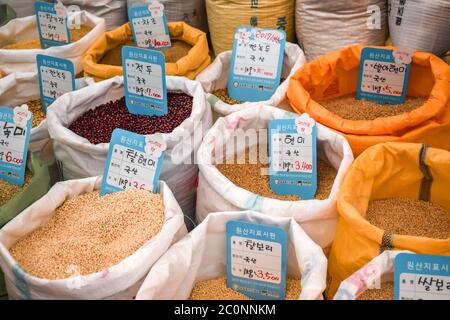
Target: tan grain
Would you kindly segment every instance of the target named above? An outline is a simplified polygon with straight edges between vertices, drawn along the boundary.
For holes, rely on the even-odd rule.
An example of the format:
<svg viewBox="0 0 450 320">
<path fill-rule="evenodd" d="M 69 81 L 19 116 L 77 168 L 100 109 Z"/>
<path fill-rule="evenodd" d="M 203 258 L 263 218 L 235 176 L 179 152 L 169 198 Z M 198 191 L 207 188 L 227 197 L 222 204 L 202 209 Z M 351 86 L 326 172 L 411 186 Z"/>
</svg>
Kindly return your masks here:
<svg viewBox="0 0 450 320">
<path fill-rule="evenodd" d="M 7 203 L 10 200 L 19 193 L 26 189 L 29 184 L 32 177 L 32 173 L 27 170 L 26 169 L 24 184 L 20 186 L 6 182 L 7 181 L 0 180 L 0 207 Z"/>
<path fill-rule="evenodd" d="M 379 289 L 370 289 L 365 291 L 356 298 L 356 300 L 393 300 L 394 298 L 394 283 L 392 282 L 385 282 L 381 284 L 381 288 Z"/>
<path fill-rule="evenodd" d="M 33 115 L 32 122 L 32 128 L 36 127 L 44 120 L 46 116 L 44 112 L 42 110 L 41 101 L 42 100 L 38 99 L 37 100 L 33 100 L 26 103 L 28 105 L 29 111 L 31 111 Z"/>
</svg>

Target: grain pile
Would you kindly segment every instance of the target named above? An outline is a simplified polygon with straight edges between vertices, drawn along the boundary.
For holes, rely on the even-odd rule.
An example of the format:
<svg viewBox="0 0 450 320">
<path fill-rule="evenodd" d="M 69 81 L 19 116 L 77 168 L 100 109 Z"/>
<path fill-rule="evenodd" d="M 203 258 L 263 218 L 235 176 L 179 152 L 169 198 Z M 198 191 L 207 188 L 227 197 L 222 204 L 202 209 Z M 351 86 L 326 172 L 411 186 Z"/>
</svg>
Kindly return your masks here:
<svg viewBox="0 0 450 320">
<path fill-rule="evenodd" d="M 98 192 L 90 192 L 68 200 L 57 209 L 49 221 L 14 244 L 10 250 L 11 255 L 26 272 L 38 277 L 48 279 L 61 279 L 71 277 L 74 269 L 82 275 L 98 272 L 114 265 L 131 255 L 147 241 L 160 232 L 164 221 L 164 209 L 162 196 L 142 190 L 127 190 L 100 197 Z"/>
<path fill-rule="evenodd" d="M 373 120 L 377 118 L 393 116 L 412 111 L 417 108 L 421 107 L 425 103 L 426 99 L 422 98 L 417 98 L 407 97 L 405 103 L 397 105 L 383 104 L 379 104 L 371 101 L 363 100 L 356 100 L 354 95 L 348 95 L 332 99 L 320 101 L 321 105 L 331 112 L 345 119 L 352 120 Z"/>
<path fill-rule="evenodd" d="M 229 97 L 227 89 L 218 89 L 213 92 L 213 96 L 214 95 L 221 100 L 226 103 L 232 105 L 241 103 L 241 101 L 239 101 L 230 97 Z"/>
<path fill-rule="evenodd" d="M 394 298 L 394 283 L 392 282 L 385 282 L 381 284 L 381 288 L 379 289 L 370 289 L 365 291 L 356 298 L 356 300 L 393 300 Z"/>
<path fill-rule="evenodd" d="M 7 181 L 0 180 L 0 207 L 7 203 L 10 200 L 16 195 L 26 189 L 29 184 L 32 177 L 32 174 L 27 169 L 25 173 L 25 178 L 23 186 L 20 186 L 6 182 Z"/>
<path fill-rule="evenodd" d="M 390 199 L 376 200 L 369 203 L 368 209 L 366 215 L 366 219 L 372 224 L 384 230 L 395 234 L 435 238 L 436 239 L 446 239 L 450 237 L 450 212 L 441 206 L 433 203 L 419 200 L 402 198 L 392 198 Z"/>
<path fill-rule="evenodd" d="M 279 195 L 272 192 L 270 188 L 270 176 L 261 174 L 262 170 L 268 171 L 268 165 L 263 165 L 258 158 L 256 164 L 250 164 L 250 154 L 248 148 L 245 152 L 245 164 L 229 164 L 225 163 L 216 165 L 217 169 L 228 179 L 237 186 L 256 194 L 265 197 L 288 201 L 294 201 L 301 200 L 301 197 L 290 195 Z M 318 158 L 317 161 L 317 178 L 318 184 L 315 199 L 322 200 L 328 198 L 330 192 L 337 172 L 332 166 L 325 161 Z M 259 148 L 267 148 L 264 146 L 259 146 Z"/>
<path fill-rule="evenodd" d="M 229 288 L 227 288 L 226 277 L 219 277 L 219 278 L 203 281 L 197 282 L 194 287 L 189 298 L 191 300 L 251 300 L 250 298 L 243 294 L 233 290 Z M 286 300 L 297 300 L 301 292 L 300 281 L 299 279 L 291 278 L 287 278 L 286 283 Z"/>
<path fill-rule="evenodd" d="M 41 101 L 42 100 L 38 99 L 37 100 L 33 100 L 26 103 L 28 106 L 30 113 L 31 111 L 33 115 L 32 122 L 32 128 L 36 127 L 44 120 L 46 116 L 44 112 L 42 110 Z"/>
</svg>

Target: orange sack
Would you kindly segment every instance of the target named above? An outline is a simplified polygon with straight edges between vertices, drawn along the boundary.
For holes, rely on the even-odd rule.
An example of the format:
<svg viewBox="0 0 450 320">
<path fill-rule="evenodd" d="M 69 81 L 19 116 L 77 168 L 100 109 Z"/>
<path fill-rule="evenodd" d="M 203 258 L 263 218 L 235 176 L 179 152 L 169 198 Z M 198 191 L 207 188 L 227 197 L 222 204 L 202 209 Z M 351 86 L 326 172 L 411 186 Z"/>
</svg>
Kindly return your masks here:
<svg viewBox="0 0 450 320">
<path fill-rule="evenodd" d="M 361 52 L 364 47 L 360 45 L 354 45 L 341 50 L 324 55 L 300 68 L 292 77 L 289 83 L 287 94 L 291 107 L 298 113 L 308 113 L 317 121 L 326 126 L 343 134 L 349 142 L 355 155 L 359 154 L 367 148 L 378 143 L 391 141 L 400 142 L 415 142 L 426 143 L 430 146 L 450 150 L 450 66 L 440 59 L 432 54 L 421 52 L 415 52 L 411 68 L 407 96 L 427 98 L 426 102 L 415 110 L 394 116 L 379 118 L 372 120 L 351 120 L 345 119 L 329 111 L 317 101 L 335 98 L 356 93 Z M 380 47 L 390 49 L 395 47 Z"/>
</svg>

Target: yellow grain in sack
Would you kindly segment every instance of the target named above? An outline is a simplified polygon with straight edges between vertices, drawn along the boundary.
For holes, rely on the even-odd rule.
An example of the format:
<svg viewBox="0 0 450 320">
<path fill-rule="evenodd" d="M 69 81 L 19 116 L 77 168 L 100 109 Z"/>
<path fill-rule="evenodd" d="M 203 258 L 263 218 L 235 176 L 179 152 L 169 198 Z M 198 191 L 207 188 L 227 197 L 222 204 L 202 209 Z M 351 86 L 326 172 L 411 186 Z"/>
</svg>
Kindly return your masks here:
<svg viewBox="0 0 450 320">
<path fill-rule="evenodd" d="M 188 25 L 183 22 L 169 22 L 168 26 L 173 48 L 162 50 L 166 58 L 166 74 L 176 76 L 184 76 L 190 79 L 195 79 L 196 75 L 209 65 L 211 61 L 209 54 L 207 39 L 205 33 Z M 132 31 L 129 22 L 119 27 L 102 35 L 87 52 L 83 59 L 83 64 L 85 75 L 93 78 L 97 81 L 105 80 L 122 74 L 121 57 L 121 48 L 125 45 L 134 46 Z"/>
<path fill-rule="evenodd" d="M 329 258 L 328 279 L 326 295 L 330 299 L 335 295 L 340 283 L 384 250 L 408 250 L 421 254 L 450 255 L 450 215 L 450 198 L 447 191 L 450 187 L 450 152 L 441 149 L 429 148 L 421 144 L 388 142 L 368 148 L 354 161 L 343 182 L 337 204 L 340 218 Z M 435 237 L 417 236 L 404 232 L 397 234 L 382 229 L 369 222 L 375 203 L 391 203 L 378 213 L 392 221 L 392 229 L 414 225 L 414 228 L 426 230 L 431 223 L 435 226 L 428 233 L 440 231 L 440 235 Z M 415 202 L 425 209 L 420 212 L 395 208 L 395 202 L 401 203 Z M 421 221 L 419 215 L 435 214 L 438 209 L 440 218 L 428 223 Z M 392 220 L 396 216 L 401 218 Z"/>
<path fill-rule="evenodd" d="M 258 0 L 254 1 L 246 0 L 206 0 L 206 4 L 208 23 L 212 44 L 216 55 L 224 51 L 232 49 L 234 30 L 240 26 L 251 26 L 263 28 L 267 28 L 280 29 L 286 32 L 287 41 L 292 42 L 294 35 L 294 14 L 295 0 Z"/>
</svg>

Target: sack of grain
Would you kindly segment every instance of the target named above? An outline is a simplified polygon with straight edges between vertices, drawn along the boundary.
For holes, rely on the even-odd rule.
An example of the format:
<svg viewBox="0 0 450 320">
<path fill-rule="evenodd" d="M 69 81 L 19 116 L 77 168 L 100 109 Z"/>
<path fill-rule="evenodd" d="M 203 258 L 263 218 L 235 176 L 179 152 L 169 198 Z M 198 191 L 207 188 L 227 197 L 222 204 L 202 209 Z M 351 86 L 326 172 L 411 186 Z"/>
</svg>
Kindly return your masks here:
<svg viewBox="0 0 450 320">
<path fill-rule="evenodd" d="M 384 45 L 386 39 L 388 34 L 387 13 L 387 4 L 386 0 L 372 0 L 346 1 L 324 0 L 320 1 L 314 0 L 296 0 L 295 19 L 296 34 L 299 42 L 304 50 L 308 61 L 312 60 L 323 54 L 343 48 L 347 46 L 356 44 L 373 45 Z"/>
<path fill-rule="evenodd" d="M 262 163 L 268 159 L 260 154 L 266 150 L 267 138 L 267 129 L 270 119 L 293 118 L 297 115 L 278 108 L 260 105 L 249 109 L 245 109 L 219 119 L 205 136 L 198 152 L 198 161 L 200 170 L 197 197 L 197 218 L 199 222 L 205 219 L 210 212 L 248 210 L 254 210 L 269 215 L 279 217 L 293 217 L 316 243 L 325 248 L 331 243 L 337 221 L 336 201 L 342 180 L 353 159 L 352 151 L 345 138 L 319 124 L 317 132 L 317 152 L 318 158 L 323 160 L 323 171 L 318 164 L 318 180 L 319 188 L 316 196 L 320 199 L 306 200 L 301 200 L 297 197 L 276 196 L 270 190 L 267 176 L 262 175 L 261 168 L 269 165 Z M 251 164 L 223 165 L 225 158 L 223 150 L 230 147 L 234 154 L 241 155 L 245 152 L 246 147 L 253 148 L 260 144 L 260 151 L 259 164 Z M 233 140 L 245 142 L 234 146 Z M 230 154 L 230 149 L 225 151 Z"/>
<path fill-rule="evenodd" d="M 250 26 L 262 28 L 270 28 L 284 30 L 286 33 L 286 40 L 292 42 L 294 39 L 294 10 L 295 0 L 268 0 L 248 1 L 210 0 L 206 0 L 206 6 L 208 21 L 208 25 L 211 37 L 212 44 L 216 55 L 224 51 L 231 50 L 233 43 L 233 36 L 236 28 L 240 26 Z"/>
<path fill-rule="evenodd" d="M 346 175 L 340 190 L 337 206 L 340 218 L 329 259 L 327 298 L 332 298 L 341 282 L 384 250 L 408 250 L 421 254 L 450 255 L 450 199 L 444 191 L 450 187 L 450 152 L 441 149 L 427 148 L 426 145 L 407 143 L 385 143 L 370 147 L 357 158 Z"/>
<path fill-rule="evenodd" d="M 394 270 L 395 257 L 401 253 L 412 253 L 409 251 L 391 250 L 387 250 L 377 256 L 341 283 L 337 292 L 333 299 L 336 300 L 393 300 L 394 296 Z"/>
<path fill-rule="evenodd" d="M 15 72 L 37 72 L 36 55 L 42 54 L 71 60 L 74 64 L 75 71 L 76 75 L 82 71 L 82 58 L 84 54 L 97 38 L 105 32 L 105 20 L 84 11 L 73 13 L 69 15 L 70 25 L 72 25 L 71 21 L 80 21 L 82 27 L 71 29 L 71 32 L 75 33 L 81 37 L 79 40 L 63 46 L 56 46 L 45 49 L 41 49 L 39 39 L 36 19 L 35 15 L 12 20 L 7 24 L 0 28 L 0 69 L 7 74 Z"/>
<path fill-rule="evenodd" d="M 389 10 L 388 17 L 390 34 L 394 46 L 411 48 L 411 49 L 434 53 L 440 56 L 450 49 L 450 1 L 446 0 L 435 0 L 431 1 L 427 0 L 389 0 Z"/>
<path fill-rule="evenodd" d="M 56 158 L 60 164 L 64 179 L 74 179 L 98 175 L 103 173 L 110 142 L 92 144 L 88 139 L 75 133 L 69 128 L 74 121 L 81 117 L 89 110 L 94 110 L 103 104 L 103 110 L 113 108 L 105 105 L 109 102 L 116 102 L 123 97 L 123 77 L 114 77 L 61 97 L 50 106 L 47 114 L 50 137 L 54 140 L 54 150 Z M 163 137 L 167 145 L 165 156 L 160 178 L 166 182 L 174 193 L 178 202 L 186 215 L 193 219 L 195 215 L 195 203 L 198 168 L 192 159 L 200 144 L 203 134 L 211 127 L 211 110 L 207 102 L 201 85 L 197 82 L 181 77 L 168 77 L 167 78 L 167 92 L 183 92 L 192 98 L 192 110 L 185 120 L 170 133 L 164 133 Z M 102 127 L 111 129 L 112 122 L 101 124 L 103 115 L 98 115 L 98 127 L 87 126 L 97 139 Z M 156 118 L 154 117 L 141 117 L 145 118 Z"/>
<path fill-rule="evenodd" d="M 315 244 L 292 218 L 275 218 L 253 211 L 243 212 L 219 212 L 210 214 L 198 227 L 169 249 L 151 269 L 136 297 L 143 300 L 168 299 L 176 300 L 193 298 L 202 299 L 240 299 L 230 290 L 226 290 L 223 277 L 226 277 L 226 223 L 231 220 L 237 220 L 270 225 L 282 228 L 286 231 L 288 240 L 286 260 L 287 277 L 292 278 L 287 282 L 293 282 L 293 292 L 289 292 L 289 284 L 287 295 L 290 299 L 299 299 L 306 300 L 323 299 L 322 294 L 325 287 L 326 259 L 320 247 Z M 209 280 L 219 278 L 217 282 L 222 282 L 222 287 L 210 286 L 209 297 L 191 297 L 195 284 L 200 281 Z"/>
<path fill-rule="evenodd" d="M 158 2 L 164 5 L 164 12 L 169 22 L 176 21 L 183 21 L 189 25 L 199 29 L 205 32 L 209 31 L 208 30 L 206 15 L 205 4 L 205 0 L 186 0 L 182 1 L 174 0 L 158 0 Z M 127 0 L 127 4 L 129 8 L 135 6 L 142 6 L 150 3 L 154 0 Z"/>
<path fill-rule="evenodd" d="M 166 63 L 165 67 L 167 75 L 178 76 L 184 76 L 190 79 L 195 79 L 196 75 L 209 65 L 211 60 L 209 53 L 207 38 L 205 33 L 188 25 L 183 22 L 170 22 L 168 26 L 172 43 L 172 47 L 160 51 L 165 55 Z M 105 80 L 122 74 L 122 47 L 125 45 L 134 46 L 134 42 L 130 24 L 126 23 L 120 27 L 106 33 L 99 37 L 95 43 L 90 47 L 83 59 L 83 64 L 85 75 L 93 78 L 97 81 Z"/>
<path fill-rule="evenodd" d="M 242 109 L 260 104 L 265 104 L 280 107 L 284 109 L 291 109 L 286 99 L 286 93 L 290 76 L 296 72 L 306 61 L 303 52 L 298 45 L 287 42 L 285 48 L 281 78 L 286 80 L 281 82 L 274 94 L 269 100 L 261 102 L 245 102 L 233 101 L 227 94 L 227 85 L 230 65 L 231 61 L 232 51 L 227 51 L 220 53 L 210 65 L 197 76 L 196 80 L 200 82 L 208 96 L 208 100 L 214 109 L 220 116 L 229 114 Z"/>
<path fill-rule="evenodd" d="M 431 54 L 423 52 L 415 52 L 412 61 L 406 100 L 405 104 L 395 106 L 387 106 L 355 99 L 362 46 L 356 45 L 326 55 L 304 65 L 292 76 L 287 92 L 287 96 L 292 108 L 299 113 L 308 113 L 317 121 L 345 136 L 350 144 L 355 155 L 359 154 L 368 147 L 378 143 L 390 141 L 427 143 L 431 146 L 448 150 L 450 146 L 450 105 L 448 101 L 450 97 L 450 67 L 437 57 Z M 392 47 L 382 47 L 389 49 L 396 49 Z"/>
<path fill-rule="evenodd" d="M 44 196 L 6 225 L 0 232 L 0 265 L 4 272 L 9 298 L 15 299 L 133 299 L 151 267 L 170 246 L 186 234 L 182 212 L 171 191 L 164 182 L 160 182 L 158 194 L 153 194 L 140 190 L 129 190 L 116 193 L 99 198 L 97 191 L 101 184 L 101 177 L 67 181 L 57 184 Z M 120 208 L 131 214 L 125 216 Z"/>
</svg>

